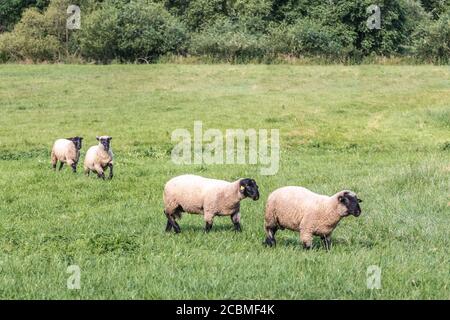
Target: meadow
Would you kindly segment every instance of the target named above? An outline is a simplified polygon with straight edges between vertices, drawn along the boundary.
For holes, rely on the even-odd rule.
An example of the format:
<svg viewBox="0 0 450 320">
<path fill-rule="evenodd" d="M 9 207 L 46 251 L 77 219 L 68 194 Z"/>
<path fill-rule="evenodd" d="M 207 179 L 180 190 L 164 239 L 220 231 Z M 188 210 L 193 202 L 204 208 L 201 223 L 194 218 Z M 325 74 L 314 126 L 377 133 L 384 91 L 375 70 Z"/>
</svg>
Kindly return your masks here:
<svg viewBox="0 0 450 320">
<path fill-rule="evenodd" d="M 448 66 L 384 66 L 195 65 L 158 64 L 152 65 L 0 65 L 0 299 L 371 299 L 450 299 L 450 70 Z M 302 250 L 297 233 L 286 231 L 277 233 L 277 248 L 264 247 L 263 217 L 265 201 L 272 190 L 284 185 L 302 185 L 318 193 L 333 194 L 342 189 L 352 189 L 363 199 L 361 216 L 343 219 L 333 234 L 333 247 L 328 253 L 317 238 L 311 251 Z M 281 159 L 278 173 L 270 176 L 259 175 L 259 165 L 176 165 L 171 160 L 171 132 L 179 127 L 192 130 L 195 120 L 202 120 L 204 128 L 280 129 Z M 244 200 L 241 205 L 243 233 L 235 233 L 229 217 L 217 218 L 210 234 L 203 233 L 203 219 L 196 215 L 185 215 L 180 222 L 182 234 L 166 233 L 162 202 L 163 185 L 170 178 L 185 172 L 232 181 L 242 176 L 255 178 L 260 187 L 260 201 Z M 81 164 L 75 176 L 67 166 L 62 172 L 52 172 L 50 164 L 51 145 L 56 138 L 80 135 L 85 138 L 81 158 L 97 135 L 111 134 L 116 166 L 114 179 L 105 181 L 83 176 Z M 374 265 L 381 269 L 381 289 L 367 288 L 367 268 Z M 69 290 L 67 267 L 78 265 L 81 272 L 80 290 Z"/>
</svg>

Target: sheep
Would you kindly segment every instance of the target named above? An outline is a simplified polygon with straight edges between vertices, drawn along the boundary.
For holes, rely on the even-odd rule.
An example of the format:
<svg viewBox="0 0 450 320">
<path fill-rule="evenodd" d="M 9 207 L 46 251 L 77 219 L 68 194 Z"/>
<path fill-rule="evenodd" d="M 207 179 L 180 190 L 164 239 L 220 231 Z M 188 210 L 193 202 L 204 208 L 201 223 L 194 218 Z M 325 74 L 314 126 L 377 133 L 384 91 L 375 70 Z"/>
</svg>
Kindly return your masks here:
<svg viewBox="0 0 450 320">
<path fill-rule="evenodd" d="M 320 236 L 327 251 L 331 246 L 331 234 L 341 219 L 349 215 L 353 215 L 357 218 L 361 213 L 361 209 L 359 203 L 363 201 L 353 192 L 348 190 L 341 191 L 332 196 L 320 195 L 302 187 L 289 186 L 277 189 L 270 194 L 267 201 L 265 213 L 265 231 L 266 235 L 265 244 L 271 246 L 276 245 L 275 234 L 278 229 L 282 230 L 286 228 L 293 231 L 299 231 L 301 241 L 305 249 L 311 249 L 312 243 L 313 235 Z"/>
<path fill-rule="evenodd" d="M 259 199 L 259 191 L 255 180 L 247 178 L 231 182 L 220 180 L 206 178 L 194 175 L 182 175 L 173 178 L 165 184 L 163 196 L 164 204 L 164 213 L 167 218 L 166 232 L 169 232 L 173 228 L 176 233 L 182 232 L 175 218 L 181 218 L 181 213 L 185 212 L 197 214 L 202 214 L 205 222 L 205 232 L 209 232 L 213 224 L 213 218 L 216 216 L 230 216 L 235 230 L 241 232 L 240 217 L 240 201 L 248 197 L 255 201 Z"/>
<path fill-rule="evenodd" d="M 72 167 L 72 172 L 76 173 L 78 163 L 80 155 L 80 151 L 82 147 L 82 137 L 77 136 L 65 139 L 59 139 L 54 142 L 51 153 L 51 163 L 54 170 L 56 171 L 57 164 L 58 160 L 60 163 L 59 170 L 60 172 L 65 162 Z"/>
<path fill-rule="evenodd" d="M 97 172 L 98 178 L 105 179 L 105 175 L 104 171 L 109 167 L 109 179 L 113 179 L 113 153 L 111 149 L 110 142 L 113 138 L 109 136 L 97 136 L 96 138 L 99 142 L 98 146 L 93 146 L 89 148 L 86 154 L 84 165 L 84 172 L 88 177 L 91 171 Z"/>
</svg>

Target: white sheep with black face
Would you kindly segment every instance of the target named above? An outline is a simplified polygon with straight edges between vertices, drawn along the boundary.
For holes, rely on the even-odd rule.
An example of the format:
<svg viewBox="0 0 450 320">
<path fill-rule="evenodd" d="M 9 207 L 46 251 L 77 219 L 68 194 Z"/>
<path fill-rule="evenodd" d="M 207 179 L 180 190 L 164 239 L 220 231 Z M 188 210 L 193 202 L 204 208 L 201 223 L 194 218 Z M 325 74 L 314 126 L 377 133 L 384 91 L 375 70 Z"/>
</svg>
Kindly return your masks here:
<svg viewBox="0 0 450 320">
<path fill-rule="evenodd" d="M 242 179 L 232 182 L 206 178 L 194 175 L 182 175 L 171 179 L 166 183 L 163 194 L 164 202 L 164 212 L 168 220 L 167 222 L 166 231 L 174 230 L 178 234 L 181 230 L 175 218 L 181 218 L 181 212 L 202 214 L 205 222 L 205 231 L 209 232 L 212 227 L 214 216 L 230 216 L 236 231 L 241 231 L 240 218 L 240 201 L 248 197 L 256 201 L 259 199 L 259 189 L 254 179 Z"/>
<path fill-rule="evenodd" d="M 82 137 L 77 136 L 65 139 L 60 139 L 56 140 L 52 148 L 51 157 L 51 161 L 53 169 L 56 170 L 57 164 L 59 160 L 60 163 L 59 170 L 61 170 L 64 164 L 71 166 L 74 173 L 75 173 L 77 169 L 77 165 L 80 157 L 80 151 L 82 147 Z"/>
<path fill-rule="evenodd" d="M 99 178 L 105 179 L 105 175 L 104 171 L 109 167 L 109 178 L 112 179 L 113 177 L 113 168 L 114 164 L 113 159 L 114 156 L 110 144 L 112 137 L 108 136 L 97 136 L 96 138 L 99 142 L 99 144 L 95 146 L 90 147 L 87 152 L 84 163 L 84 171 L 86 175 L 89 175 L 91 171 L 96 172 Z"/>
<path fill-rule="evenodd" d="M 328 251 L 331 244 L 331 234 L 341 219 L 349 215 L 359 216 L 361 212 L 359 203 L 362 202 L 353 191 L 345 190 L 341 191 L 332 196 L 320 195 L 302 187 L 292 186 L 279 188 L 270 194 L 266 205 L 265 216 L 265 226 L 266 238 L 265 243 L 270 246 L 276 245 L 275 234 L 278 229 L 287 229 L 300 232 L 300 237 L 304 247 L 308 249 L 312 246 L 312 242 L 313 236 L 321 236 Z"/>
</svg>

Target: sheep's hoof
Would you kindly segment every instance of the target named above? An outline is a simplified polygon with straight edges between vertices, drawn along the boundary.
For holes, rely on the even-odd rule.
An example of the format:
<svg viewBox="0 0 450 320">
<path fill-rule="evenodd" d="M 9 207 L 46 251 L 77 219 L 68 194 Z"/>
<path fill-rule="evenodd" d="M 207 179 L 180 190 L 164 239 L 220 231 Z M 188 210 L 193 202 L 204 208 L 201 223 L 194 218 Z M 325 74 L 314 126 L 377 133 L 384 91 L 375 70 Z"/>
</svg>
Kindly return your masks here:
<svg viewBox="0 0 450 320">
<path fill-rule="evenodd" d="M 206 223 L 204 231 L 206 232 L 204 233 L 209 233 L 212 227 L 212 223 L 210 224 L 211 223 Z"/>
<path fill-rule="evenodd" d="M 234 226 L 234 230 L 237 232 L 242 232 L 242 229 L 240 223 L 235 223 Z"/>
<path fill-rule="evenodd" d="M 265 244 L 267 246 L 271 247 L 276 245 L 275 239 L 267 238 L 266 237 L 265 242 L 262 243 Z"/>
</svg>

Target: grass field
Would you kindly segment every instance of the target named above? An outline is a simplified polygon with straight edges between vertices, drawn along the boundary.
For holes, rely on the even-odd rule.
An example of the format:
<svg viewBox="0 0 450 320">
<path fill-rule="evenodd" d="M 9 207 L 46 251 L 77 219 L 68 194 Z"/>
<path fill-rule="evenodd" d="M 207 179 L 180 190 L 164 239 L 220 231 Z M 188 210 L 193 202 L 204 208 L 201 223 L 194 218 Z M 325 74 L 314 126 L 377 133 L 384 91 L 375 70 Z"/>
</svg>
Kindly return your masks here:
<svg viewBox="0 0 450 320">
<path fill-rule="evenodd" d="M 175 298 L 386 299 L 450 299 L 450 68 L 434 66 L 351 66 L 177 65 L 140 65 L 91 66 L 85 65 L 0 65 L 0 298 L 120 298 L 171 299 Z M 279 232 L 277 248 L 264 248 L 263 211 L 268 192 L 285 185 L 301 185 L 319 193 L 332 194 L 343 189 L 352 189 L 363 199 L 361 217 L 343 219 L 333 234 L 334 246 L 327 253 L 316 238 L 313 250 L 305 251 L 300 246 L 298 234 L 288 231 Z M 194 120 L 201 120 L 205 129 L 250 128 L 279 129 L 281 138 L 280 170 L 274 176 L 260 176 L 258 165 L 175 165 L 170 159 L 172 130 L 179 128 L 193 129 Z M 254 202 L 248 199 L 241 204 L 243 233 L 234 233 L 229 218 L 216 218 L 212 232 L 204 235 L 202 217 L 186 214 L 180 222 L 182 234 L 165 234 L 165 217 L 162 211 L 162 187 L 169 178 L 182 173 L 190 173 L 229 180 L 241 177 L 254 177 L 260 186 L 261 200 Z M 82 169 L 74 176 L 68 168 L 57 174 L 50 169 L 50 148 L 56 138 L 78 135 L 85 136 L 83 151 L 95 143 L 95 135 L 113 135 L 112 145 L 116 158 L 115 178 L 109 182 L 83 176 Z M 366 271 L 371 264 L 381 267 L 381 289 L 369 290 L 366 285 Z M 81 290 L 68 290 L 68 265 L 79 265 L 81 272 Z"/>
</svg>

